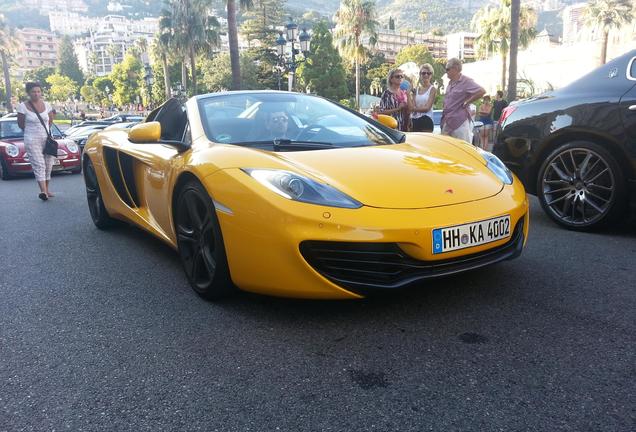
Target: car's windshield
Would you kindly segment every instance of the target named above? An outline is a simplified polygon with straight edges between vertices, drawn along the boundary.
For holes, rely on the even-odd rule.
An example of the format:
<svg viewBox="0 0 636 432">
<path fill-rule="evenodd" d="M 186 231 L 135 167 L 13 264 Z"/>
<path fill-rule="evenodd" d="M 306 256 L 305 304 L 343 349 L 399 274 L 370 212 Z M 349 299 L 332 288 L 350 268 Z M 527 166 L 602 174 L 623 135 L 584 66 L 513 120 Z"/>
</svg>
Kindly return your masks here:
<svg viewBox="0 0 636 432">
<path fill-rule="evenodd" d="M 216 95 L 200 99 L 199 106 L 203 124 L 208 138 L 214 142 L 258 147 L 266 149 L 283 150 L 291 150 L 295 148 L 312 149 L 335 147 L 350 147 L 399 143 L 402 134 L 384 127 L 322 98 L 301 94 L 279 93 L 264 93 L 241 93 Z M 283 142 L 282 146 L 276 145 Z"/>
<path fill-rule="evenodd" d="M 13 121 L 4 121 L 0 122 L 0 139 L 15 138 L 23 138 L 23 130 L 18 127 L 17 119 Z"/>
</svg>

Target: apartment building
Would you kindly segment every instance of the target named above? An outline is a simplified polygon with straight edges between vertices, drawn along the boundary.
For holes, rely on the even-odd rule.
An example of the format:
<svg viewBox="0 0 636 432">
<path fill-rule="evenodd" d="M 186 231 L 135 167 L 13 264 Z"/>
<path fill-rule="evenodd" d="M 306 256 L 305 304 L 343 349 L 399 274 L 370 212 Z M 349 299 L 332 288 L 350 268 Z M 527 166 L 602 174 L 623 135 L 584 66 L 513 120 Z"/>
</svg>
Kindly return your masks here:
<svg viewBox="0 0 636 432">
<path fill-rule="evenodd" d="M 446 35 L 447 51 L 447 58 L 458 58 L 463 61 L 472 61 L 476 59 L 475 46 L 475 40 L 477 36 L 477 33 L 462 32 Z"/>
<path fill-rule="evenodd" d="M 388 62 L 394 62 L 396 56 L 403 48 L 414 45 L 425 45 L 434 58 L 446 58 L 446 40 L 444 36 L 438 36 L 417 32 L 399 31 L 386 29 L 382 29 L 377 32 L 378 39 L 374 49 L 383 54 Z"/>
<path fill-rule="evenodd" d="M 16 60 L 18 64 L 18 71 L 21 75 L 28 70 L 35 69 L 44 66 L 55 67 L 57 60 L 57 51 L 58 41 L 55 34 L 41 29 L 29 28 L 16 30 L 18 42 L 20 46 L 17 51 Z"/>
<path fill-rule="evenodd" d="M 128 33 L 154 34 L 159 29 L 159 19 L 147 17 L 139 20 L 134 20 L 118 15 L 109 15 L 102 17 L 90 17 L 76 13 L 62 12 L 51 12 L 49 15 L 49 22 L 51 31 L 56 32 L 60 34 L 72 36 L 86 35 L 92 32 L 98 32 L 105 28 L 109 28 L 117 32 Z"/>
</svg>

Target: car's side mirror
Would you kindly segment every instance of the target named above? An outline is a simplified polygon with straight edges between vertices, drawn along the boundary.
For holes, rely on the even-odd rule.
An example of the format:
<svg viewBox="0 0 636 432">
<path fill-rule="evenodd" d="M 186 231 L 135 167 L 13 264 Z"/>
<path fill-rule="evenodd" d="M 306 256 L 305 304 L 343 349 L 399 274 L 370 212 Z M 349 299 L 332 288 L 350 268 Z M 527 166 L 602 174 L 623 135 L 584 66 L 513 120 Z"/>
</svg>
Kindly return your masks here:
<svg viewBox="0 0 636 432">
<path fill-rule="evenodd" d="M 386 126 L 393 129 L 397 129 L 398 128 L 398 124 L 396 119 L 391 116 L 382 114 L 378 114 L 377 117 L 377 121 Z"/>
<path fill-rule="evenodd" d="M 161 138 L 161 126 L 159 122 L 154 121 L 152 122 L 142 123 L 134 126 L 129 130 L 128 137 L 129 141 L 136 143 L 145 143 L 158 142 Z"/>
</svg>

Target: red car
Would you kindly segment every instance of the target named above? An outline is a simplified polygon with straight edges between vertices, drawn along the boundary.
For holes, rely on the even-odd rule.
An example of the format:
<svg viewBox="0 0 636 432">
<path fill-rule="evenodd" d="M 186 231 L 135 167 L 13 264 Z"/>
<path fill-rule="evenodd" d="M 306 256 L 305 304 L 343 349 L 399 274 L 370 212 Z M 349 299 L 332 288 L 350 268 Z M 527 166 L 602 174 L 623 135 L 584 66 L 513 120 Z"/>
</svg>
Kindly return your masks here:
<svg viewBox="0 0 636 432">
<path fill-rule="evenodd" d="M 23 131 L 18 127 L 17 118 L 4 118 L 0 120 L 0 178 L 6 180 L 18 175 L 31 174 L 32 171 L 23 141 Z M 56 125 L 52 125 L 52 134 L 59 144 L 58 155 L 53 167 L 53 172 L 60 171 L 70 171 L 73 173 L 81 173 L 81 165 L 80 150 L 75 142 L 71 140 L 62 138 L 63 136 Z"/>
</svg>

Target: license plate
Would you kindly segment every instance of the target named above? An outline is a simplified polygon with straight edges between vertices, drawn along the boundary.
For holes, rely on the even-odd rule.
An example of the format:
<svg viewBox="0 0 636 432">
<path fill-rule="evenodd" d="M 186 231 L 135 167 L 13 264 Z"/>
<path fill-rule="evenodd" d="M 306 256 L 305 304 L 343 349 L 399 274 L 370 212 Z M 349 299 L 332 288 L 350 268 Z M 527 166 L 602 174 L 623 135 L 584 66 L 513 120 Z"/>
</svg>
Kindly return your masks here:
<svg viewBox="0 0 636 432">
<path fill-rule="evenodd" d="M 54 159 L 53 166 L 57 166 L 60 165 L 60 161 L 58 159 Z"/>
<path fill-rule="evenodd" d="M 433 253 L 438 254 L 480 245 L 503 239 L 511 236 L 510 215 L 503 216 L 482 221 L 449 227 L 433 229 Z"/>
</svg>

